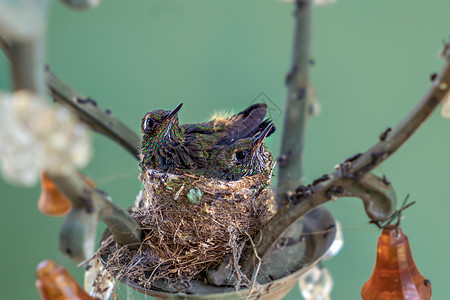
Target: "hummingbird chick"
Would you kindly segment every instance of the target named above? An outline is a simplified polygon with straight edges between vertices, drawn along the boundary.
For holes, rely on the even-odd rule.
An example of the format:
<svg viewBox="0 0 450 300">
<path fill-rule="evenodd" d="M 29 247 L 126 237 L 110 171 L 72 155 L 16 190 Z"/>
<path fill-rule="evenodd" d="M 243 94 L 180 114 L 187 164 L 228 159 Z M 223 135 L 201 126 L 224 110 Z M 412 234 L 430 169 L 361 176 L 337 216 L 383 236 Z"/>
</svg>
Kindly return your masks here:
<svg viewBox="0 0 450 300">
<path fill-rule="evenodd" d="M 272 134 L 275 130 L 274 124 L 270 122 L 260 133 L 253 137 L 240 139 L 229 145 L 217 145 L 212 148 L 210 152 L 210 159 L 207 169 L 203 170 L 198 170 L 197 173 L 201 173 L 206 177 L 210 177 L 223 180 L 231 181 L 238 180 L 245 176 L 252 176 L 258 174 L 264 174 L 265 176 L 270 176 L 274 162 L 271 154 L 264 145 L 265 138 Z"/>
<path fill-rule="evenodd" d="M 149 112 L 142 118 L 141 125 L 141 129 L 142 135 L 141 139 L 140 160 L 140 166 L 143 171 L 150 169 L 155 169 L 166 172 L 173 172 L 177 169 L 190 169 L 205 165 L 202 155 L 195 153 L 186 147 L 185 143 L 184 130 L 179 126 L 178 117 L 178 112 L 184 103 L 180 103 L 173 111 L 161 110 L 156 110 Z"/>
<path fill-rule="evenodd" d="M 270 122 L 269 120 L 263 120 L 267 112 L 267 105 L 263 103 L 258 103 L 253 105 L 252 105 L 239 113 L 225 118 L 215 118 L 208 122 L 192 124 L 185 124 L 180 126 L 185 130 L 187 143 L 203 149 L 207 149 L 212 147 L 215 145 L 228 144 L 240 139 L 252 137 L 262 131 Z"/>
<path fill-rule="evenodd" d="M 267 112 L 267 105 L 262 103 L 251 105 L 240 113 L 228 117 L 215 119 L 202 123 L 178 125 L 178 112 L 183 104 L 178 105 L 173 111 L 157 110 L 147 113 L 143 118 L 141 124 L 142 137 L 141 141 L 140 166 L 143 172 L 149 169 L 153 169 L 174 174 L 181 174 L 185 173 L 227 180 L 235 180 L 244 176 L 253 175 L 264 170 L 265 163 L 272 164 L 271 154 L 264 147 L 264 139 L 275 131 L 275 127 L 270 120 L 263 120 Z"/>
</svg>

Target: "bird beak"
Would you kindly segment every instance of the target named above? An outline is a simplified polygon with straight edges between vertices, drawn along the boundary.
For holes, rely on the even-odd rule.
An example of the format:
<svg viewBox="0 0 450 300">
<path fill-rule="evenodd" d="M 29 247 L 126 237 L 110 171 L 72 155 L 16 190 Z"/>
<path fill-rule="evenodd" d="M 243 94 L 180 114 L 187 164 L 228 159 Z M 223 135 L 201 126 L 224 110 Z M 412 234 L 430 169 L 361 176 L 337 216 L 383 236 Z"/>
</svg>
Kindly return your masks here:
<svg viewBox="0 0 450 300">
<path fill-rule="evenodd" d="M 262 145 L 262 144 L 267 136 L 272 133 L 274 128 L 274 124 L 272 123 L 270 123 L 255 139 L 253 142 L 253 147 L 256 148 Z"/>
<path fill-rule="evenodd" d="M 180 103 L 176 108 L 167 114 L 164 118 L 165 121 L 166 119 L 169 123 L 167 127 L 166 134 L 167 134 L 172 127 L 176 116 L 178 115 L 178 111 L 180 110 L 183 105 L 183 103 Z"/>
<path fill-rule="evenodd" d="M 181 108 L 183 105 L 183 103 L 180 103 L 177 107 L 165 116 L 164 119 L 169 119 L 171 122 L 176 115 L 177 117 L 178 112 Z"/>
</svg>

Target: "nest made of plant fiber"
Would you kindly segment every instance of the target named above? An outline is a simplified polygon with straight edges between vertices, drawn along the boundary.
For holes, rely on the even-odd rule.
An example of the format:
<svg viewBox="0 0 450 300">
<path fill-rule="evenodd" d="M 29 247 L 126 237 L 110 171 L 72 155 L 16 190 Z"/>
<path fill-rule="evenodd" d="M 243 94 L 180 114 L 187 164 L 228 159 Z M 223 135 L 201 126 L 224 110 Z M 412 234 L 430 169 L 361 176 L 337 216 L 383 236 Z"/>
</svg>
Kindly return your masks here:
<svg viewBox="0 0 450 300">
<path fill-rule="evenodd" d="M 102 258 L 109 273 L 119 279 L 125 277 L 145 288 L 150 288 L 154 280 L 164 278 L 175 285 L 204 276 L 206 271 L 219 265 L 229 253 L 238 261 L 244 246 L 249 240 L 274 213 L 274 207 L 272 191 L 270 184 L 271 170 L 252 176 L 248 176 L 236 181 L 225 181 L 191 175 L 175 175 L 149 170 L 140 177 L 144 185 L 144 189 L 137 198 L 131 213 L 145 234 L 145 238 L 139 248 L 134 250 L 127 247 L 120 247 L 113 242 L 99 249 L 98 253 Z"/>
</svg>

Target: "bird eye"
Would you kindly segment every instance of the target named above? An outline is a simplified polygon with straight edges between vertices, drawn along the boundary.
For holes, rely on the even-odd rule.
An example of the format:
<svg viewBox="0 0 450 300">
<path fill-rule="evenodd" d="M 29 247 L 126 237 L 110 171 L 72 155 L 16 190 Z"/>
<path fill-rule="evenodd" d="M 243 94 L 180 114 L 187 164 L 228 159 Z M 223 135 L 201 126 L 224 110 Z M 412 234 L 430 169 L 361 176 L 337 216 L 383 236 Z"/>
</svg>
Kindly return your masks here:
<svg viewBox="0 0 450 300">
<path fill-rule="evenodd" d="M 245 151 L 237 151 L 235 154 L 235 158 L 238 163 L 242 163 L 246 157 L 247 156 L 247 152 Z"/>
<path fill-rule="evenodd" d="M 143 128 L 144 131 L 147 131 L 153 128 L 154 124 L 154 120 L 150 117 L 147 117 L 143 125 L 144 125 Z"/>
</svg>

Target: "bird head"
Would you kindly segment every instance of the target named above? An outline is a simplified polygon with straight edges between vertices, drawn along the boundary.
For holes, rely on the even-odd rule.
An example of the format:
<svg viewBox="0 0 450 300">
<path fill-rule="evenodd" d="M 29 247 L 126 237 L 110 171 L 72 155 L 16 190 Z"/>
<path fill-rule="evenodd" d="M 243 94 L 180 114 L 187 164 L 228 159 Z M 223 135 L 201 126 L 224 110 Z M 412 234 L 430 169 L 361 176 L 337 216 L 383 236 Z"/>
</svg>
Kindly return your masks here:
<svg viewBox="0 0 450 300">
<path fill-rule="evenodd" d="M 140 158 L 141 160 L 140 165 L 143 170 L 150 168 L 159 168 L 163 162 L 158 155 L 158 152 L 162 147 L 169 148 L 174 146 L 182 140 L 182 130 L 178 123 L 178 112 L 183 104 L 181 103 L 173 111 L 163 110 L 156 110 L 146 113 L 141 122 L 141 130 L 142 134 L 141 143 Z"/>
<path fill-rule="evenodd" d="M 158 139 L 160 141 L 164 139 L 172 139 L 173 129 L 178 128 L 178 112 L 184 103 L 180 103 L 175 109 L 171 111 L 165 110 L 156 110 L 146 113 L 141 122 L 141 130 L 142 134 L 146 137 L 147 141 L 150 141 L 154 139 Z"/>
<path fill-rule="evenodd" d="M 217 155 L 215 159 L 218 166 L 218 170 L 221 178 L 228 180 L 237 180 L 245 176 L 252 176 L 267 170 L 270 171 L 273 164 L 273 159 L 271 154 L 264 145 L 264 139 L 275 130 L 273 123 L 269 123 L 264 130 L 254 137 L 238 140 L 230 145 L 224 145 L 217 149 Z"/>
</svg>

